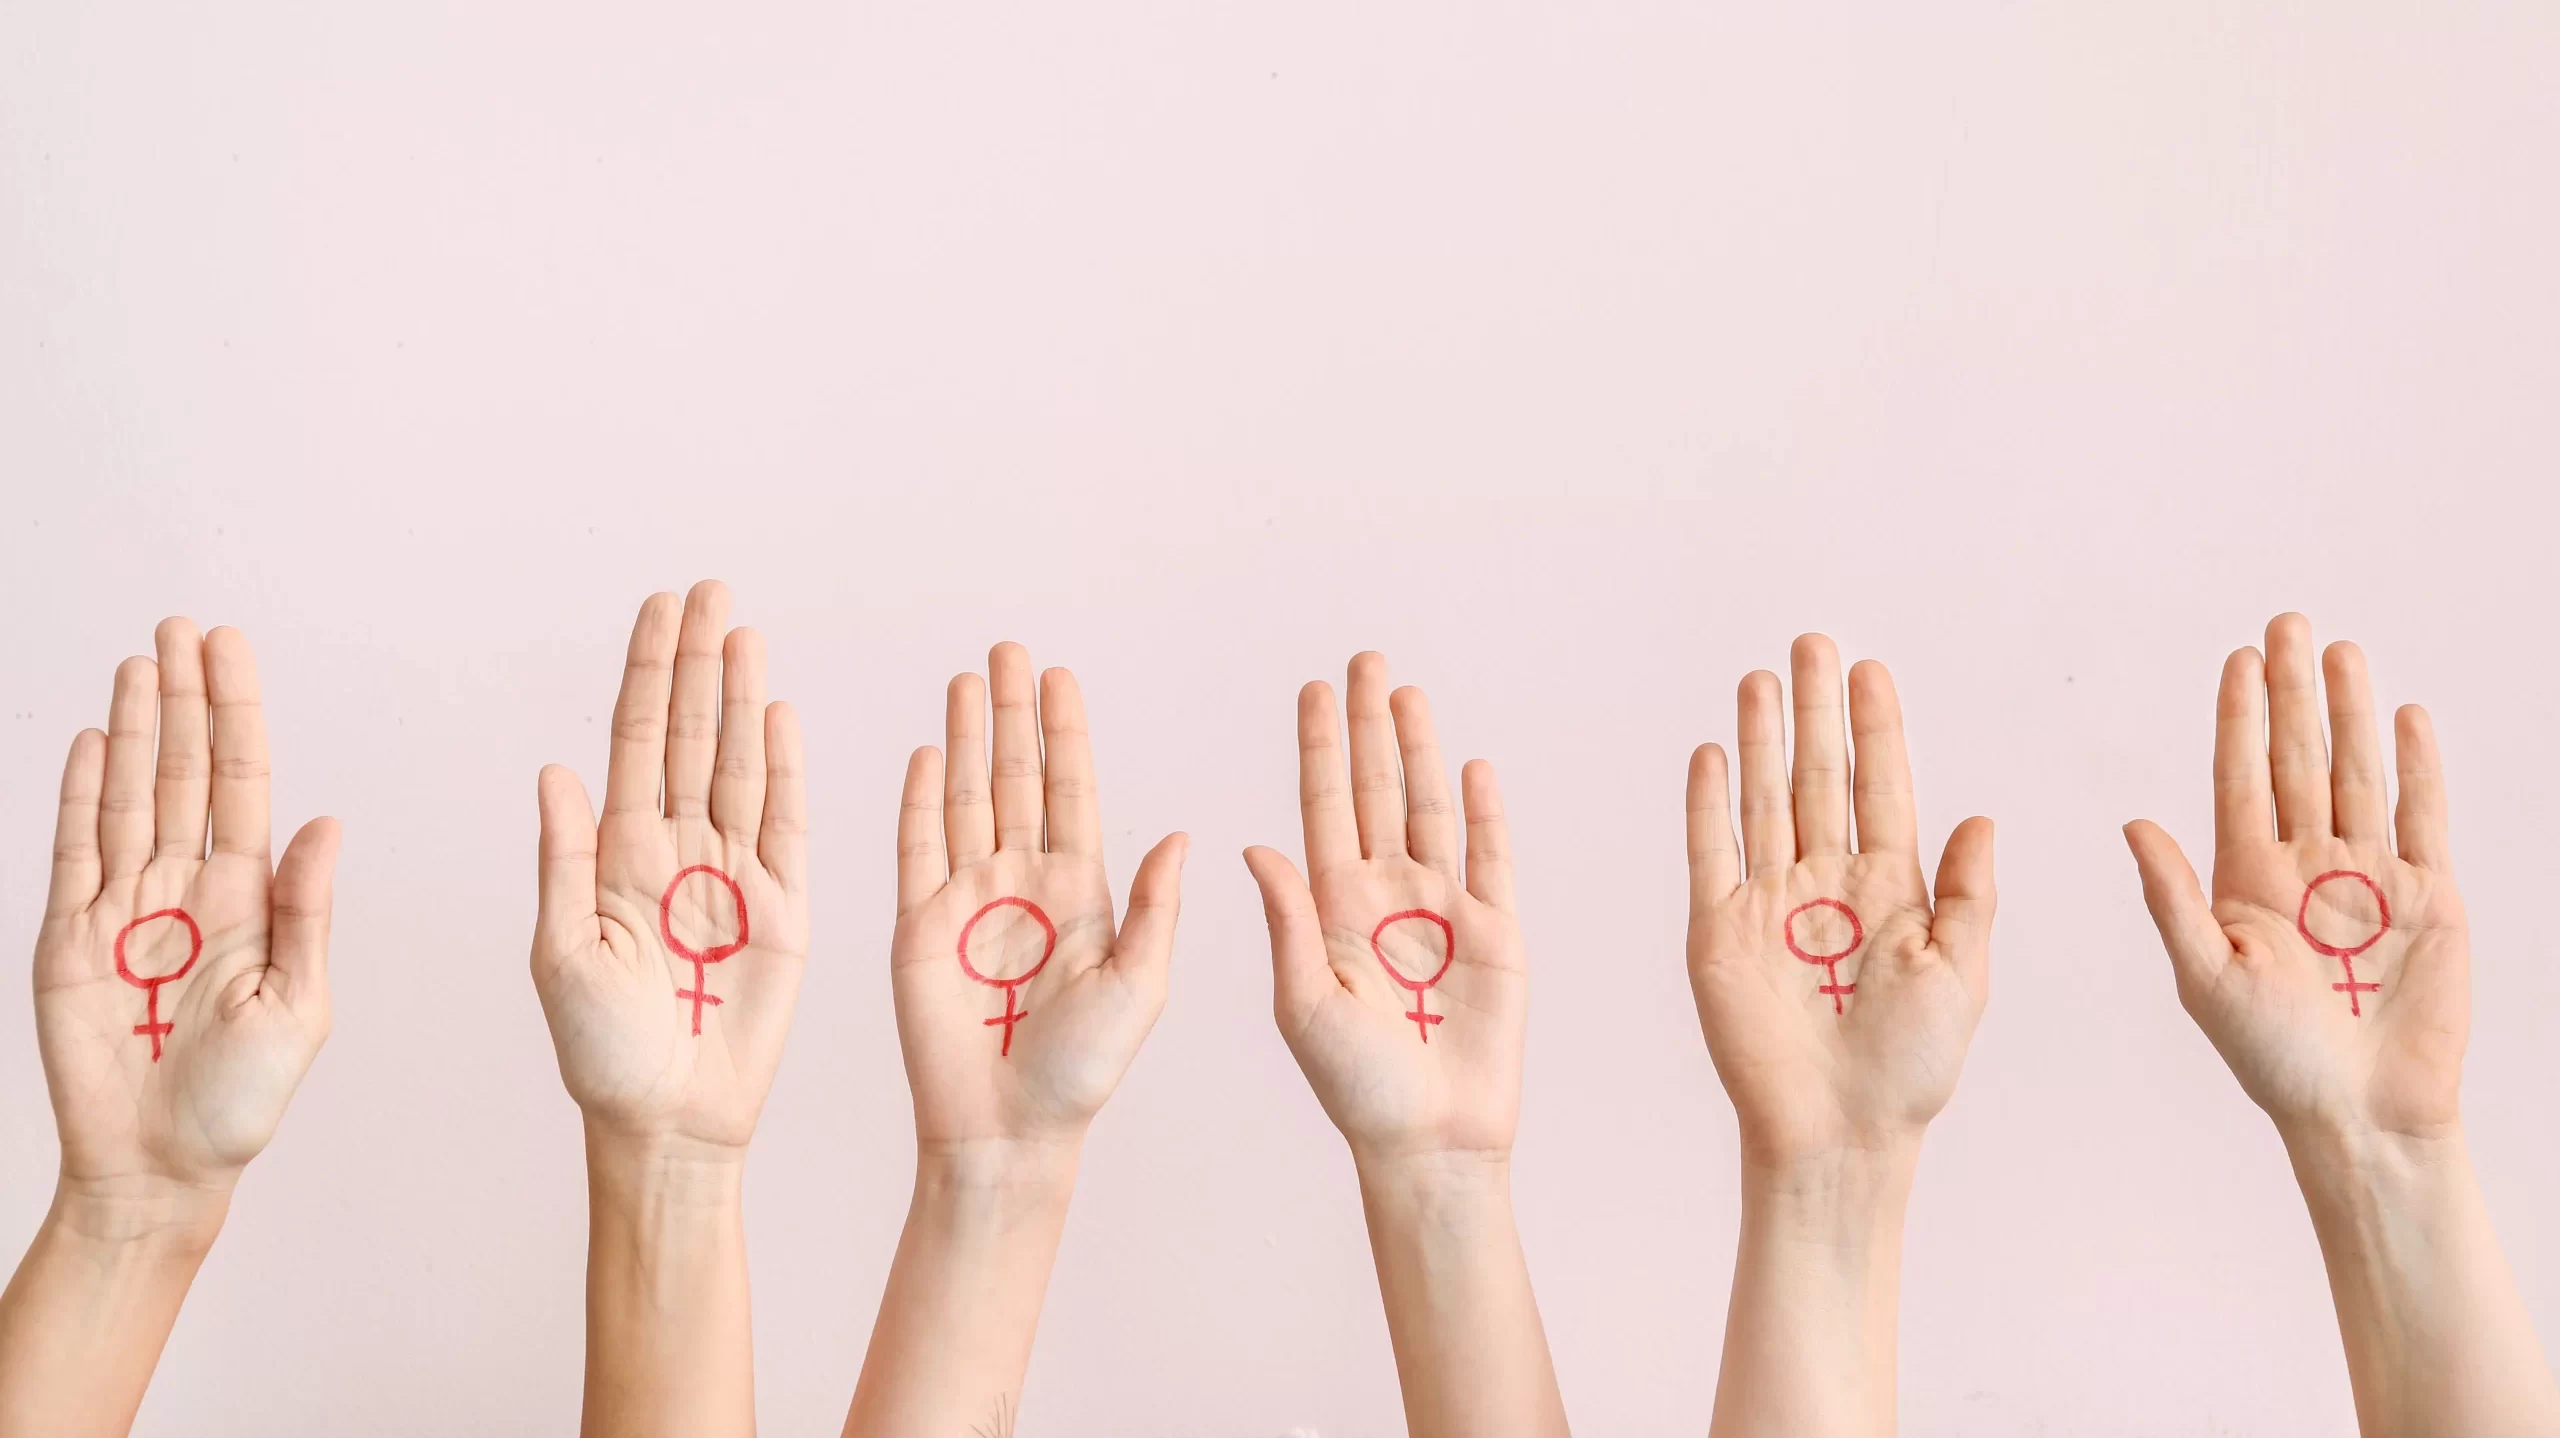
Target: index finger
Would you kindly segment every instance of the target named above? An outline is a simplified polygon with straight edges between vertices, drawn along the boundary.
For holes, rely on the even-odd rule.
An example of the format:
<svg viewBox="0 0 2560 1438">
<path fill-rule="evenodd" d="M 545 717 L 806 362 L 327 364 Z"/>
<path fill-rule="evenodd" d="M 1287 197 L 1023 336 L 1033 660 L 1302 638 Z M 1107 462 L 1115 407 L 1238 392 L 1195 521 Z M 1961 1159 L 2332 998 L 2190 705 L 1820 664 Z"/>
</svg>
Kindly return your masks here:
<svg viewBox="0 0 2560 1438">
<path fill-rule="evenodd" d="M 657 813 L 666 754 L 666 730 L 681 602 L 671 593 L 660 592 L 645 600 L 631 635 L 621 686 L 614 712 L 604 811 Z"/>
<path fill-rule="evenodd" d="M 246 855 L 264 860 L 271 851 L 268 753 L 255 660 L 245 637 L 236 629 L 222 625 L 206 636 L 204 646 L 211 721 L 211 839 L 213 852 Z"/>
</svg>

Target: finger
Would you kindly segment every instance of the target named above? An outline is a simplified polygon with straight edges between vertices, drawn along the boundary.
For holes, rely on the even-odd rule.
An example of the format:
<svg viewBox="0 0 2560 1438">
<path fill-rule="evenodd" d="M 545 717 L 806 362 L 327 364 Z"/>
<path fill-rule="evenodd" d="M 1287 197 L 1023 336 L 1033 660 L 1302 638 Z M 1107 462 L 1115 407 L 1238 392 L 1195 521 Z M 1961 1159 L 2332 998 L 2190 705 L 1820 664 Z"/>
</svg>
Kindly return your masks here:
<svg viewBox="0 0 2560 1438">
<path fill-rule="evenodd" d="M 216 626 L 203 642 L 209 700 L 212 766 L 211 789 L 211 847 L 214 852 L 253 857 L 263 862 L 271 852 L 269 753 L 254 655 L 244 635 L 234 627 Z"/>
<path fill-rule="evenodd" d="M 1025 648 L 1009 641 L 998 645 L 989 654 L 989 688 L 993 711 L 992 797 L 997 849 L 1039 850 L 1043 839 L 1043 780 L 1032 666 Z"/>
<path fill-rule="evenodd" d="M 1918 846 L 1916 811 L 1901 708 L 1892 678 L 1883 664 L 1865 659 L 1851 669 L 1849 677 L 1850 721 L 1855 740 L 1854 791 L 1857 848 L 1864 853 L 1887 852 L 1916 854 Z"/>
<path fill-rule="evenodd" d="M 896 839 L 897 914 L 902 917 L 917 904 L 930 900 L 947 882 L 943 827 L 943 759 L 939 750 L 925 745 L 912 753 L 904 782 Z"/>
<path fill-rule="evenodd" d="M 2329 711 L 2329 731 L 2334 750 L 2331 789 L 2337 836 L 2349 842 L 2379 846 L 2387 843 L 2390 826 L 2387 792 L 2367 666 L 2359 647 L 2344 641 L 2329 645 L 2322 659 Z"/>
<path fill-rule="evenodd" d="M 649 596 L 635 621 L 615 710 L 604 807 L 607 814 L 626 812 L 659 813 L 666 754 L 668 714 L 682 603 L 675 595 L 663 592 Z"/>
<path fill-rule="evenodd" d="M 985 685 L 977 674 L 966 673 L 954 677 L 947 691 L 946 719 L 944 816 L 949 869 L 953 872 L 984 860 L 995 850 L 996 832 L 989 787 L 985 727 Z"/>
<path fill-rule="evenodd" d="M 2266 637 L 2270 764 L 2280 839 L 2328 837 L 2331 833 L 2329 758 L 2322 733 L 2316 662 L 2308 619 L 2290 612 L 2271 621 Z"/>
<path fill-rule="evenodd" d="M 1274 1015 L 1284 1033 L 1295 1034 L 1319 1003 L 1341 986 L 1328 961 L 1322 941 L 1321 928 L 1307 884 L 1284 856 L 1268 847 L 1256 846 L 1244 850 L 1244 859 L 1261 893 L 1271 942 L 1274 978 Z"/>
<path fill-rule="evenodd" d="M 1312 681 L 1301 688 L 1298 701 L 1298 735 L 1302 822 L 1309 873 L 1323 874 L 1343 864 L 1357 863 L 1361 856 L 1359 838 L 1352 810 L 1333 692 L 1323 681 Z"/>
<path fill-rule="evenodd" d="M 2136 820 L 2123 830 L 2140 872 L 2145 901 L 2181 983 L 2209 982 L 2231 958 L 2232 949 L 2200 888 L 2194 870 L 2172 838 L 2149 820 Z"/>
<path fill-rule="evenodd" d="M 174 617 L 164 620 L 155 631 L 159 702 L 158 768 L 155 795 L 156 854 L 198 860 L 205 856 L 211 768 L 205 664 L 202 638 L 190 620 Z"/>
<path fill-rule="evenodd" d="M 665 760 L 665 814 L 671 818 L 707 818 L 718 740 L 718 722 L 722 691 L 721 660 L 730 602 L 727 586 L 714 579 L 698 582 L 686 596 L 674 663 Z"/>
<path fill-rule="evenodd" d="M 2448 805 L 2440 754 L 2430 716 L 2420 705 L 2405 705 L 2396 712 L 2395 737 L 2400 794 L 2397 817 L 2399 855 L 2403 860 L 2444 875 L 2451 872 Z"/>
<path fill-rule="evenodd" d="M 1397 762 L 1393 721 L 1388 700 L 1387 666 L 1383 656 L 1371 650 L 1355 656 L 1349 666 L 1346 694 L 1352 798 L 1362 855 L 1371 859 L 1405 854 L 1405 799 Z"/>
<path fill-rule="evenodd" d="M 310 820 L 292 837 L 276 869 L 271 896 L 271 928 L 268 973 L 261 986 L 262 992 L 282 982 L 282 1001 L 292 1012 L 325 1027 L 329 1012 L 328 950 L 332 905 L 334 866 L 340 843 L 340 828 L 335 818 L 321 817 Z"/>
<path fill-rule="evenodd" d="M 1180 908 L 1180 878 L 1189 843 L 1188 835 L 1177 832 L 1160 841 L 1143 859 L 1132 883 L 1128 904 L 1108 963 L 1137 981 L 1145 992 L 1160 996 L 1164 993 Z"/>
<path fill-rule="evenodd" d="M 763 714 L 766 780 L 764 807 L 757 840 L 759 862 L 789 894 L 805 894 L 807 886 L 806 854 L 808 827 L 804 748 L 795 709 L 785 701 L 768 703 Z"/>
<path fill-rule="evenodd" d="M 1740 883 L 1741 871 L 1731 815 L 1727 763 L 1721 747 L 1710 743 L 1695 749 L 1689 767 L 1687 785 L 1687 847 L 1691 914 L 1695 916 L 1706 912 L 1732 892 Z"/>
<path fill-rule="evenodd" d="M 154 835 L 153 778 L 156 707 L 156 664 L 138 655 L 123 662 L 116 673 L 111 701 L 100 822 L 100 837 L 105 877 L 112 879 L 138 874 L 150 858 Z"/>
<path fill-rule="evenodd" d="M 2267 843 L 2274 833 L 2271 818 L 2273 805 L 2265 712 L 2266 687 L 2262 663 L 2257 649 L 2244 647 L 2228 656 L 2222 673 L 2217 700 L 2214 781 L 2217 850 Z"/>
<path fill-rule="evenodd" d="M 544 766 L 536 781 L 539 822 L 538 861 L 537 963 L 547 959 L 555 961 L 585 950 L 600 937 L 597 877 L 597 824 L 586 791 L 575 773 L 564 765 Z"/>
<path fill-rule="evenodd" d="M 1745 676 L 1738 691 L 1738 753 L 1741 783 L 1741 832 L 1749 873 L 1754 876 L 1792 866 L 1796 858 L 1796 843 L 1786 767 L 1781 685 L 1774 674 L 1764 670 Z"/>
<path fill-rule="evenodd" d="M 1461 784 L 1467 830 L 1466 882 L 1469 894 L 1503 912 L 1511 913 L 1513 905 L 1511 853 L 1505 817 L 1493 768 L 1488 761 L 1471 759 L 1462 769 Z"/>
<path fill-rule="evenodd" d="M 72 742 L 61 783 L 53 859 L 45 913 L 48 918 L 82 911 L 94 902 L 101 888 L 102 874 L 99 841 L 99 823 L 108 741 L 101 731 L 84 728 Z"/>
<path fill-rule="evenodd" d="M 1989 946 L 1996 905 L 1994 874 L 1994 827 L 1990 819 L 1978 816 L 1966 819 L 1950 836 L 1942 853 L 1936 877 L 1930 945 L 1947 956 L 1974 994 L 1983 995 L 1988 974 Z"/>
<path fill-rule="evenodd" d="M 741 849 L 753 849 L 761 821 L 767 780 L 765 745 L 766 670 L 765 649 L 760 633 L 741 627 L 727 634 L 720 667 L 721 714 L 710 800 L 711 821 L 727 842 Z"/>
<path fill-rule="evenodd" d="M 1100 858 L 1102 851 L 1102 829 L 1086 709 L 1075 677 L 1065 668 L 1051 668 L 1041 676 L 1039 713 L 1044 757 L 1048 844 L 1052 850 Z"/>
<path fill-rule="evenodd" d="M 1791 673 L 1795 705 L 1794 823 L 1798 857 L 1847 853 L 1849 834 L 1849 768 L 1841 702 L 1841 682 L 1836 648 L 1825 635 L 1810 634 L 1798 637 L 1791 649 Z"/>
<path fill-rule="evenodd" d="M 1420 688 L 1408 686 L 1394 690 L 1388 699 L 1398 745 L 1405 792 L 1406 836 L 1413 858 L 1462 883 L 1462 851 L 1457 832 L 1458 824 L 1427 700 Z"/>
</svg>

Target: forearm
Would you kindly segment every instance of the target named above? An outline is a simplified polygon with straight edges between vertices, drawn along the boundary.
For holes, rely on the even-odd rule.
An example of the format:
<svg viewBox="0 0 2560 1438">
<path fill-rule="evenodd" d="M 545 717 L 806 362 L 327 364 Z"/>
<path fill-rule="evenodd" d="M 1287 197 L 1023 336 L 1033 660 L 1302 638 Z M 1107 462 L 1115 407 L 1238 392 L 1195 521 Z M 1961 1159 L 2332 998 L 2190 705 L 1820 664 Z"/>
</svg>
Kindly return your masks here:
<svg viewBox="0 0 2560 1438">
<path fill-rule="evenodd" d="M 2429 1138 L 2325 1130 L 2288 1134 L 2286 1142 L 2322 1248 L 2348 1361 L 2361 1432 L 2368 1438 L 2480 1438 L 2560 1432 L 2560 1395 L 2497 1241 L 2460 1132 Z"/>
<path fill-rule="evenodd" d="M 755 1432 L 751 1322 L 742 1210 L 743 1151 L 699 1144 L 621 1138 L 589 1132 L 587 1147 L 590 1186 L 586 1382 L 582 1432 L 593 1438 L 641 1438 L 642 1434 L 705 1438 Z"/>
<path fill-rule="evenodd" d="M 1894 1432 L 1899 1273 L 1903 1222 L 1917 1157 L 1917 1139 L 1880 1150 L 1853 1150 L 1795 1159 L 1773 1168 L 1745 1162 L 1741 1230 L 1711 1432 L 1719 1438 L 1782 1434 L 1792 1438 L 1865 1438 Z"/>
<path fill-rule="evenodd" d="M 1502 1435 L 1560 1435 L 1569 1430 L 1513 1217 L 1508 1156 L 1434 1155 L 1420 1158 L 1358 1162 L 1362 1196 L 1410 1431 L 1415 1438 L 1498 1438 Z"/>
<path fill-rule="evenodd" d="M 929 1148 L 919 1155 L 914 1194 L 844 1431 L 851 1438 L 897 1438 L 920 1433 L 1010 1432 L 1046 1289 L 1071 1200 L 1081 1143 L 991 1143 Z"/>
<path fill-rule="evenodd" d="M 127 1433 L 188 1288 L 226 1215 L 231 1188 L 178 1185 L 152 1180 L 87 1184 L 67 1179 L 59 1185 L 52 1209 L 0 1300 L 0 1438 L 84 1438 Z"/>
</svg>

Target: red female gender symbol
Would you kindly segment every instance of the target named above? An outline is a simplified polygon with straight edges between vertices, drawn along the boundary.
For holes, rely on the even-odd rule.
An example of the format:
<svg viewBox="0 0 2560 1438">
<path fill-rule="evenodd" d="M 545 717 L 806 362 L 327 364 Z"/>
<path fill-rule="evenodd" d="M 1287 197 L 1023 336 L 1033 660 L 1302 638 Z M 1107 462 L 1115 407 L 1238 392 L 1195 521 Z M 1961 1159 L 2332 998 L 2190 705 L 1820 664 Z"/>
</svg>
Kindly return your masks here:
<svg viewBox="0 0 2560 1438">
<path fill-rule="evenodd" d="M 2297 929 L 2305 941 L 2318 952 L 2341 960 L 2346 982 L 2331 985 L 2333 990 L 2348 993 L 2352 1015 L 2361 1017 L 2360 993 L 2380 990 L 2379 982 L 2356 982 L 2353 969 L 2353 958 L 2373 947 L 2390 928 L 2390 908 L 2386 895 L 2375 880 L 2361 872 L 2341 869 L 2326 872 L 2314 878 L 2306 888 L 2297 915 Z M 2324 884 L 2340 879 L 2350 879 L 2362 884 L 2372 895 L 2378 907 L 2379 921 L 2374 933 L 2356 945 L 2345 947 L 2331 945 L 2314 936 L 2307 924 L 2308 908 L 2314 893 Z"/>
<path fill-rule="evenodd" d="M 1428 1042 L 1429 1025 L 1443 1023 L 1445 1015 L 1427 1013 L 1423 995 L 1440 982 L 1454 958 L 1454 932 L 1449 920 L 1436 912 L 1418 908 L 1392 913 L 1379 921 L 1369 938 L 1373 954 L 1395 983 L 1415 993 L 1415 1009 L 1403 1015 L 1415 1022 L 1423 1042 Z M 1387 959 L 1380 941 L 1382 933 L 1392 924 L 1411 919 L 1426 920 L 1438 926 L 1444 937 L 1444 953 L 1440 967 L 1426 980 L 1418 981 L 1407 977 Z"/>
<path fill-rule="evenodd" d="M 113 942 L 113 953 L 117 974 L 124 981 L 146 991 L 146 1023 L 135 1027 L 132 1033 L 150 1037 L 152 1062 L 158 1062 L 162 1054 L 164 1036 L 172 1032 L 172 1025 L 160 1020 L 157 1009 L 157 995 L 160 987 L 183 977 L 189 972 L 201 953 L 202 937 L 198 924 L 182 909 L 173 907 L 152 912 L 133 919 L 119 930 Z M 132 971 L 127 961 L 127 938 L 138 926 L 161 919 L 176 919 L 188 932 L 190 948 L 186 961 L 175 971 L 163 975 L 139 976 Z"/>
<path fill-rule="evenodd" d="M 699 1037 L 703 1005 L 719 1005 L 723 1000 L 707 993 L 705 966 L 716 963 L 747 947 L 749 937 L 748 910 L 741 886 L 718 867 L 698 863 L 680 870 L 669 883 L 661 897 L 661 938 L 669 949 L 695 967 L 695 980 L 692 990 L 678 989 L 675 996 L 692 1002 L 692 1034 Z M 698 950 L 678 939 L 672 925 L 672 904 L 684 880 L 695 875 L 709 875 L 727 889 L 735 904 L 736 936 L 733 941 Z"/>
<path fill-rule="evenodd" d="M 1043 910 L 1029 899 L 1009 895 L 986 903 L 965 922 L 957 942 L 959 963 L 969 978 L 976 982 L 1002 989 L 1006 1009 L 1001 1016 L 984 1019 L 984 1026 L 1002 1025 L 1004 1030 L 1000 1056 L 1008 1056 L 1015 1026 L 1029 1011 L 1017 1006 L 1018 989 L 1041 971 L 1054 953 L 1057 940 L 1057 929 Z M 1022 974 L 1008 978 L 989 977 L 971 964 L 968 949 L 971 933 L 981 919 L 1000 907 L 1018 907 L 1039 925 L 1045 937 L 1041 958 Z"/>
<path fill-rule="evenodd" d="M 1836 1014 L 1845 1012 L 1840 996 L 1857 991 L 1854 983 L 1843 985 L 1837 981 L 1836 963 L 1854 953 L 1863 941 L 1863 927 L 1856 913 L 1844 902 L 1828 898 L 1817 898 L 1800 905 L 1789 912 L 1782 927 L 1782 937 L 1787 948 L 1796 958 L 1809 964 L 1819 964 L 1825 968 L 1827 980 L 1817 991 L 1833 998 Z M 1835 910 L 1847 919 L 1850 927 L 1849 940 L 1845 947 L 1828 954 L 1812 953 L 1800 946 L 1795 936 L 1794 927 L 1798 917 L 1817 907 Z"/>
</svg>

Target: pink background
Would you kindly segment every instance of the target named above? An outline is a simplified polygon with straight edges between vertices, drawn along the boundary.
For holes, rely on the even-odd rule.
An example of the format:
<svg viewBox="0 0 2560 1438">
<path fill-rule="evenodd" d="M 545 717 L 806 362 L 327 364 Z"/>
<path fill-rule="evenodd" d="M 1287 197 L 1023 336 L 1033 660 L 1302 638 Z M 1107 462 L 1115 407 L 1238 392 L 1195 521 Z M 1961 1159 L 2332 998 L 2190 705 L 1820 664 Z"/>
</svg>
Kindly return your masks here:
<svg viewBox="0 0 2560 1438">
<path fill-rule="evenodd" d="M 3 930 L 33 935 L 59 756 L 162 614 L 243 625 L 262 653 L 283 830 L 317 811 L 344 817 L 335 1033 L 195 1290 L 143 1412 L 144 1434 L 568 1432 L 578 1403 L 583 1201 L 577 1130 L 526 975 L 537 765 L 569 760 L 597 787 L 624 633 L 645 592 L 725 575 L 807 722 L 818 828 L 815 962 L 749 1178 L 763 1419 L 779 1435 L 840 1422 L 907 1196 L 911 1138 L 884 968 L 900 761 L 938 733 L 942 681 L 1006 636 L 1080 672 L 1092 705 L 1118 881 L 1163 830 L 1197 835 L 1169 1011 L 1094 1135 L 1025 1396 L 1026 1434 L 1388 1435 L 1401 1420 L 1348 1161 L 1270 1026 L 1263 924 L 1237 849 L 1295 843 L 1291 691 L 1371 645 L 1430 690 L 1452 755 L 1490 756 L 1505 776 L 1536 983 L 1518 1205 L 1562 1381 L 1587 1434 L 1699 1432 L 1712 1390 L 1736 1217 L 1732 1121 L 1697 1034 L 1682 968 L 1681 776 L 1691 743 L 1731 736 L 1733 683 L 1813 626 L 1894 667 L 1910 711 L 1927 842 L 1977 810 L 2002 821 L 1996 994 L 1911 1212 L 1901 1388 L 1910 1435 L 2346 1434 L 2350 1400 L 2315 1249 L 2273 1134 L 2178 1008 L 2115 826 L 2146 813 L 2203 849 L 2212 686 L 2220 657 L 2285 606 L 2368 645 L 2384 702 L 2428 701 L 2445 735 L 2479 948 L 2468 1113 L 2491 1204 L 2545 1334 L 2560 1338 L 2552 880 L 2551 478 L 2560 455 L 2560 12 L 2548 6 L 1937 5 L 1926 22 L 1828 6 L 1786 20 L 1668 5 L 908 7 L 445 4 L 180 7 L 23 0 L 0 15 L 0 481 L 6 484 Z M 55 1150 L 21 982 L 0 1012 L 0 1235 L 13 1252 L 47 1202 Z"/>
</svg>

